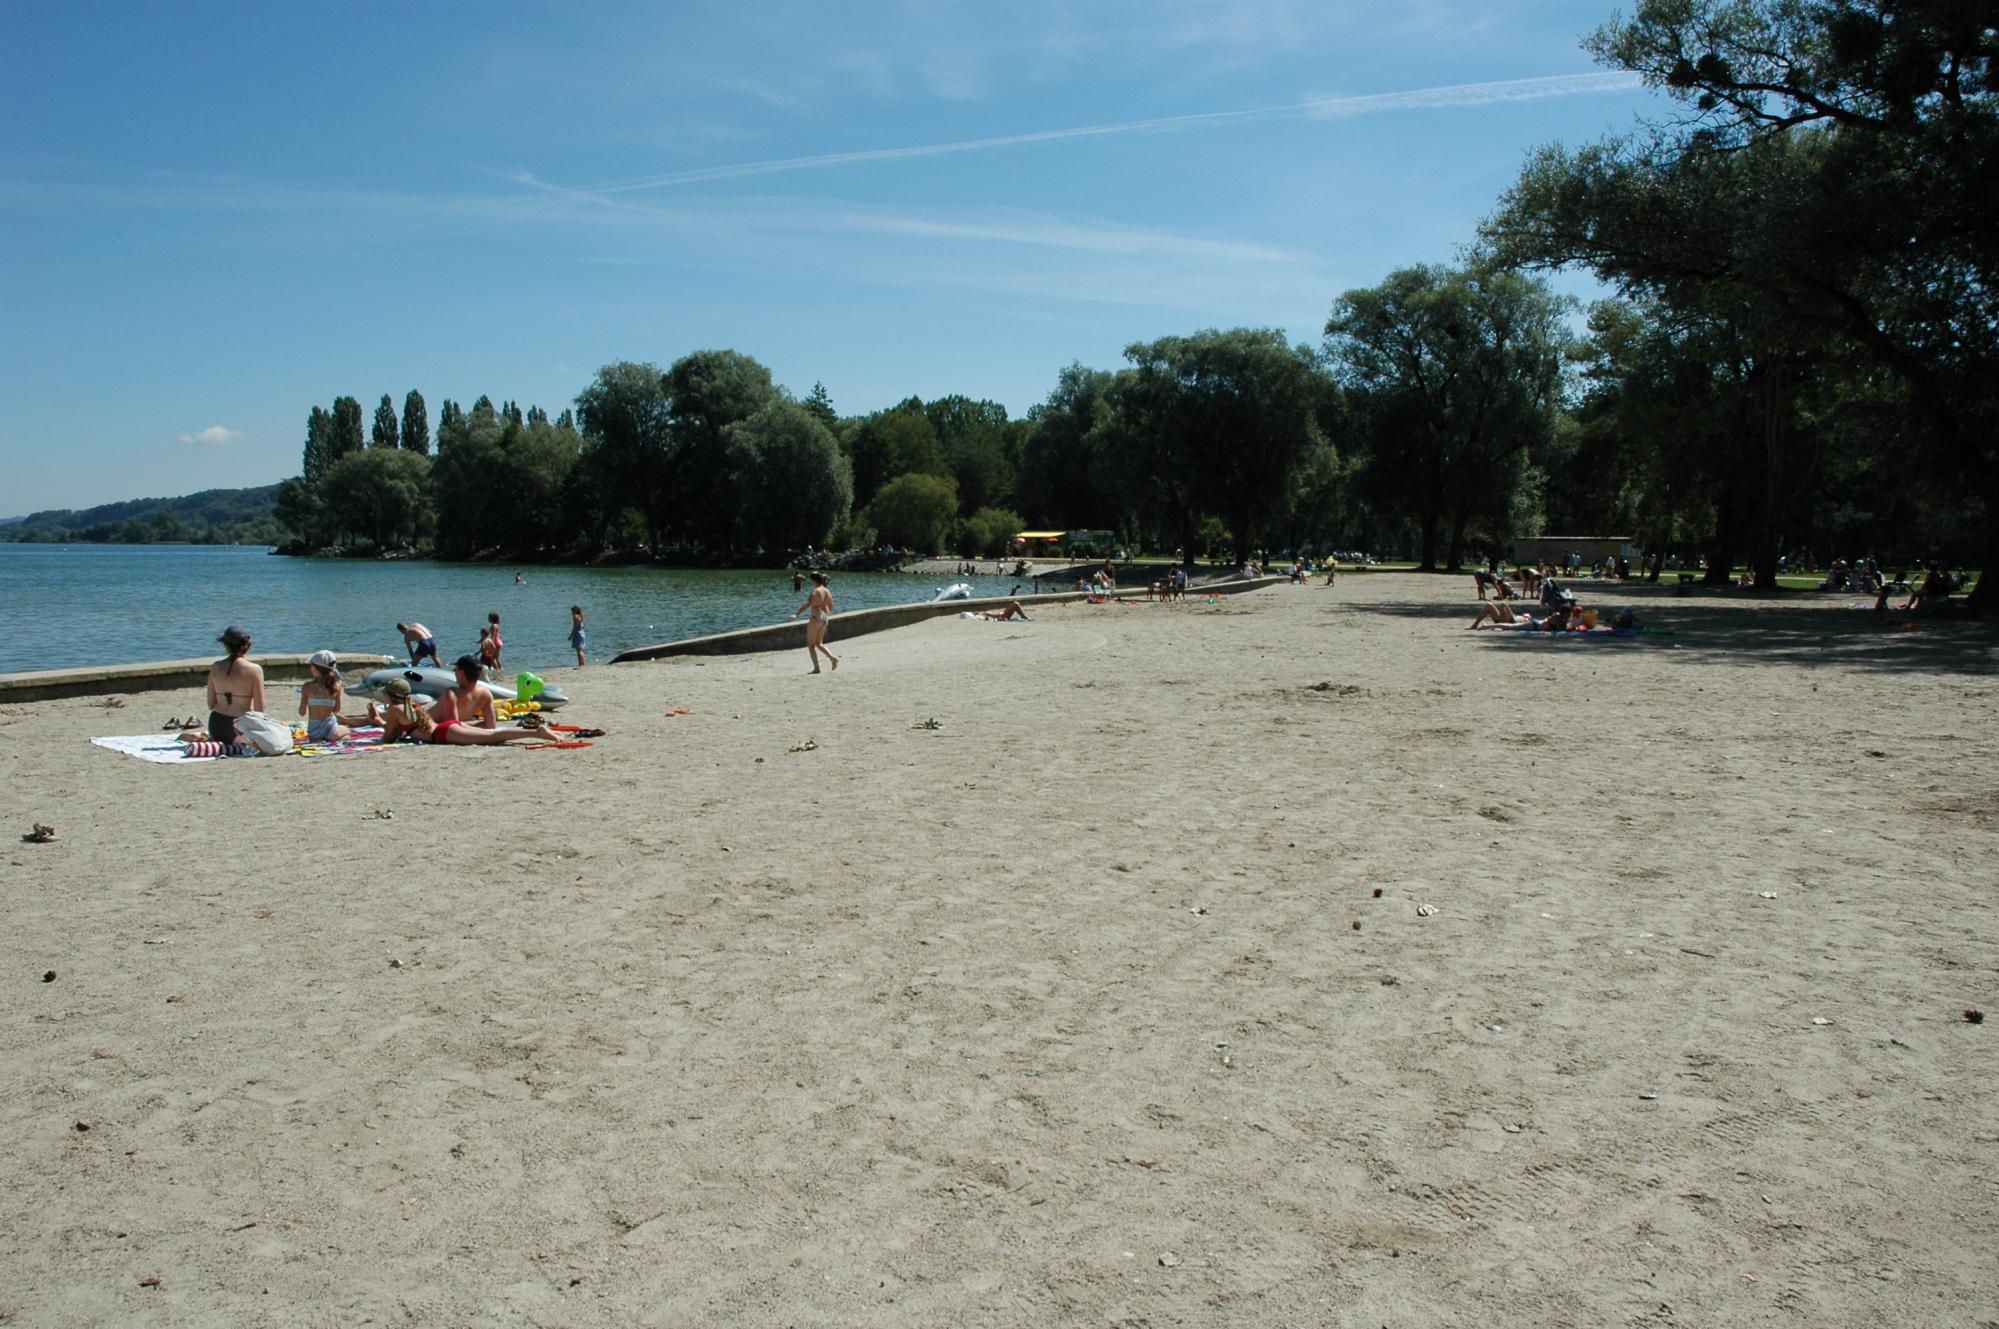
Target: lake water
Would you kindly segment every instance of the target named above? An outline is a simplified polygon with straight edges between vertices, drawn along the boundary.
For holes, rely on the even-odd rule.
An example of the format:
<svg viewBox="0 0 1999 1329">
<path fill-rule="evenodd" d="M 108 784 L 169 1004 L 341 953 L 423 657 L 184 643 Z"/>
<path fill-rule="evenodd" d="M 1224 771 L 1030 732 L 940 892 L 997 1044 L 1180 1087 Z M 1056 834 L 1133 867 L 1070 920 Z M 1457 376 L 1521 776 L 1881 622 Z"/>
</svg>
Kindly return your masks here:
<svg viewBox="0 0 1999 1329">
<path fill-rule="evenodd" d="M 259 548 L 163 545 L 141 546 L 0 544 L 0 672 L 214 656 L 219 630 L 233 622 L 250 629 L 258 652 L 307 652 L 321 648 L 403 655 L 397 621 L 420 621 L 436 633 L 444 660 L 474 650 L 488 611 L 501 613 L 506 669 L 545 669 L 575 662 L 567 643 L 572 602 L 585 607 L 589 659 L 597 664 L 630 647 L 781 621 L 805 599 L 784 572 L 513 566 L 422 561 L 354 561 L 276 557 Z M 1015 583 L 1011 578 L 834 573 L 832 583 L 837 611 L 923 601 L 956 580 L 970 581 L 980 596 L 1005 594 Z"/>
</svg>

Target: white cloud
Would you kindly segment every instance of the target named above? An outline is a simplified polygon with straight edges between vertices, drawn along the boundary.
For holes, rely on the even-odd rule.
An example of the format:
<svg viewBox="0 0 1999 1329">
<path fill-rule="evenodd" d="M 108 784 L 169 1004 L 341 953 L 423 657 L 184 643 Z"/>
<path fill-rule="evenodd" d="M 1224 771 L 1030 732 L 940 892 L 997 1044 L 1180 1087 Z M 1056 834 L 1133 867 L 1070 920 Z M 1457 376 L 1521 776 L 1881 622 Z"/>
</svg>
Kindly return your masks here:
<svg viewBox="0 0 1999 1329">
<path fill-rule="evenodd" d="M 179 442 L 185 445 L 222 447 L 231 444 L 245 437 L 244 431 L 233 429 L 217 424 L 209 426 L 193 434 L 182 434 L 178 436 Z"/>
</svg>

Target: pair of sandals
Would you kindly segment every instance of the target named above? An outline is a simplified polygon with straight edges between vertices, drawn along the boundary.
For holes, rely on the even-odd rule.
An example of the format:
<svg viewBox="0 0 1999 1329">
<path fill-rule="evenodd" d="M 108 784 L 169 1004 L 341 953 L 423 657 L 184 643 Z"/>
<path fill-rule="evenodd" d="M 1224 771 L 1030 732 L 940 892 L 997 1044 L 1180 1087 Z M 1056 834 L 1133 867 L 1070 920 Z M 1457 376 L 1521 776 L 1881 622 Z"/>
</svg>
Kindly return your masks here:
<svg viewBox="0 0 1999 1329">
<path fill-rule="evenodd" d="M 585 739 L 605 736 L 606 732 L 603 728 L 585 728 L 556 725 L 539 712 L 530 712 L 519 716 L 517 722 L 521 727 L 542 732 L 552 738 Z"/>
<path fill-rule="evenodd" d="M 171 718 L 162 726 L 163 730 L 177 730 L 182 731 L 205 728 L 205 722 L 198 717 L 191 716 L 186 719 Z"/>
</svg>

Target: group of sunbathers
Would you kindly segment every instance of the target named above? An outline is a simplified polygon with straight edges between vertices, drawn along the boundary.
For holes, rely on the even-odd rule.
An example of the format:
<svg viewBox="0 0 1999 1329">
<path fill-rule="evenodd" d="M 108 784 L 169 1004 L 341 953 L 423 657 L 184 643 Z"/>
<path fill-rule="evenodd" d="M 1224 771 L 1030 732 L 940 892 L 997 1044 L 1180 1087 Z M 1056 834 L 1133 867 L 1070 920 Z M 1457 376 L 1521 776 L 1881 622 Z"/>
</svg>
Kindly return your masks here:
<svg viewBox="0 0 1999 1329">
<path fill-rule="evenodd" d="M 1619 635 L 1634 635 L 1639 627 L 1630 609 L 1623 610 L 1607 625 L 1602 623 L 1596 610 L 1583 608 L 1571 601 L 1556 605 L 1547 615 L 1537 619 L 1525 611 L 1516 612 L 1512 605 L 1504 603 L 1482 603 L 1478 616 L 1470 626 L 1472 630 L 1490 629 L 1555 633 L 1570 632 L 1592 632 Z"/>
<path fill-rule="evenodd" d="M 541 715 L 531 712 L 521 717 L 522 728 L 500 729 L 494 695 L 481 679 L 485 668 L 479 656 L 463 655 L 454 662 L 455 684 L 427 707 L 418 705 L 406 678 L 389 680 L 385 708 L 370 702 L 366 714 L 341 715 L 345 687 L 333 652 L 321 649 L 308 658 L 309 678 L 301 688 L 297 714 L 304 719 L 307 743 L 338 744 L 361 726 L 381 726 L 384 742 L 407 740 L 456 745 L 496 744 L 551 737 Z M 194 756 L 247 755 L 255 750 L 239 730 L 238 721 L 266 707 L 263 668 L 247 658 L 252 642 L 248 630 L 231 624 L 218 639 L 229 654 L 209 667 L 205 689 L 209 713 L 206 730 L 188 729 L 179 736 Z"/>
</svg>

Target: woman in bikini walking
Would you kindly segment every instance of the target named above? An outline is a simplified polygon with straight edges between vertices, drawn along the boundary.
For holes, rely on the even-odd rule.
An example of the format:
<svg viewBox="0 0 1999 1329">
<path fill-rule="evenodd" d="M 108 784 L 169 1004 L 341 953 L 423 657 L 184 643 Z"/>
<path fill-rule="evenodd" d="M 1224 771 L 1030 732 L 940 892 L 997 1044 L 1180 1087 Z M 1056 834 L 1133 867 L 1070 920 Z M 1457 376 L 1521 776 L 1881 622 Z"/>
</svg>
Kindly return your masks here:
<svg viewBox="0 0 1999 1329">
<path fill-rule="evenodd" d="M 825 655 L 833 670 L 837 670 L 839 661 L 825 646 L 825 638 L 834 607 L 825 572 L 815 571 L 809 575 L 814 586 L 806 601 L 790 617 L 795 620 L 800 613 L 810 613 L 806 627 L 807 654 L 812 664 L 811 673 L 821 673 L 818 657 L 821 652 Z"/>
</svg>

